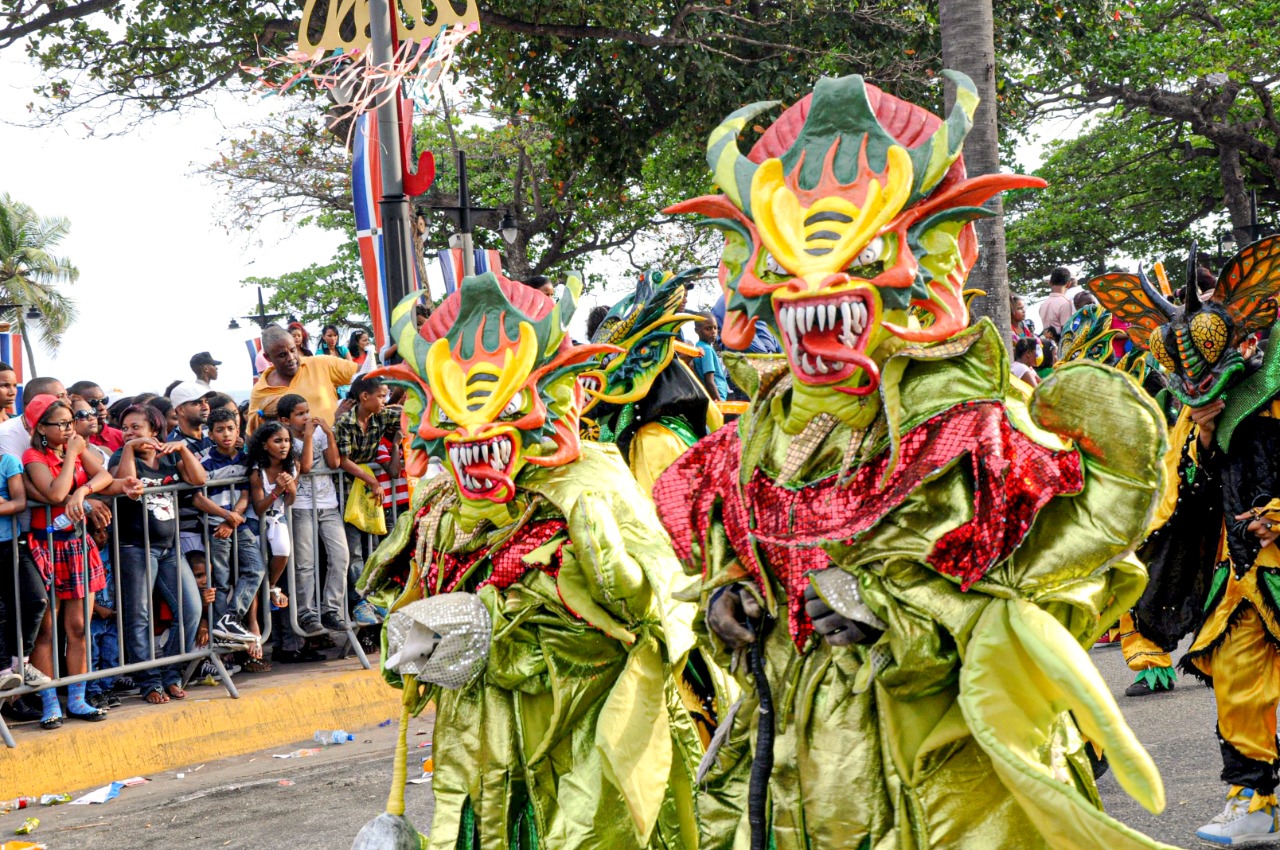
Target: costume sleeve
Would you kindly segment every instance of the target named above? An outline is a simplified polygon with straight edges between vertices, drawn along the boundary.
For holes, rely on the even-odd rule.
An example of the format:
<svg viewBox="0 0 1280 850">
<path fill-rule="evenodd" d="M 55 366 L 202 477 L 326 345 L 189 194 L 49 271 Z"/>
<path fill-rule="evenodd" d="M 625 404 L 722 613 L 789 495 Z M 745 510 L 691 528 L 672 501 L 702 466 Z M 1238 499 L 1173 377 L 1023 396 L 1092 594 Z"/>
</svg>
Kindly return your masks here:
<svg viewBox="0 0 1280 850">
<path fill-rule="evenodd" d="M 1240 520 L 1234 518 L 1256 507 L 1261 507 L 1280 495 L 1280 422 L 1268 416 L 1253 415 L 1240 424 L 1232 438 L 1232 450 L 1222 461 L 1223 518 L 1227 529 L 1227 546 L 1234 568 L 1242 570 L 1254 564 L 1261 549 L 1261 541 L 1247 528 L 1253 517 Z"/>
<path fill-rule="evenodd" d="M 640 427 L 631 442 L 629 463 L 639 485 L 645 493 L 651 493 L 655 481 L 688 447 L 682 439 L 669 429 L 657 422 L 650 422 Z"/>
<path fill-rule="evenodd" d="M 1162 459 L 1169 438 L 1158 408 L 1125 374 L 1083 362 L 1059 369 L 1031 396 L 1031 425 L 1074 441 L 1086 472 L 1080 494 L 1056 497 L 1039 514 L 1024 542 L 994 578 L 1005 584 L 1012 597 L 994 594 L 963 646 L 959 704 L 971 731 L 1009 790 L 1036 819 L 1061 825 L 1051 847 L 1143 847 L 1154 843 L 1105 815 L 1073 787 L 1067 763 L 1043 755 L 1052 751 L 1054 720 L 1068 710 L 1082 733 L 1105 749 L 1118 783 L 1152 813 L 1164 809 L 1164 788 L 1152 761 L 1128 727 L 1109 690 L 1083 648 L 1136 601 L 1147 581 L 1141 565 L 1129 553 L 1143 538 L 1168 483 Z"/>
</svg>

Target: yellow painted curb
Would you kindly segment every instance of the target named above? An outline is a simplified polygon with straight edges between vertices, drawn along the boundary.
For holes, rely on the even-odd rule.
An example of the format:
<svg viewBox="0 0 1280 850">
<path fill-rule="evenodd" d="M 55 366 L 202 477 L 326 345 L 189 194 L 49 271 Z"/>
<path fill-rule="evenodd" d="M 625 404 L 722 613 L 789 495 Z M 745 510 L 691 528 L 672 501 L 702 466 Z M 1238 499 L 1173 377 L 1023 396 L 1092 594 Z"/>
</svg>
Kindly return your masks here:
<svg viewBox="0 0 1280 850">
<path fill-rule="evenodd" d="M 139 711 L 100 723 L 69 722 L 55 732 L 19 736 L 17 749 L 5 749 L 0 743 L 0 801 L 24 795 L 72 791 L 97 786 L 116 780 L 254 752 L 310 738 L 317 729 L 359 729 L 399 715 L 401 693 L 387 685 L 376 669 L 321 674 L 302 680 L 292 677 L 276 686 L 264 685 L 242 693 L 241 699 L 221 698 L 184 703 L 179 710 Z"/>
</svg>

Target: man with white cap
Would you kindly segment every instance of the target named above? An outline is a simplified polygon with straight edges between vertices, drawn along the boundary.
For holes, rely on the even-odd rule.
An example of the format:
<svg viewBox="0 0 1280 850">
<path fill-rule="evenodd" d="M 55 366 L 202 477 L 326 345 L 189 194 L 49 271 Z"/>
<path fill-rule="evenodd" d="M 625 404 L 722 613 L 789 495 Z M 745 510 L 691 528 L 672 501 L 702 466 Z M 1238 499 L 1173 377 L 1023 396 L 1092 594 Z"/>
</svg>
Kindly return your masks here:
<svg viewBox="0 0 1280 850">
<path fill-rule="evenodd" d="M 179 384 L 170 391 L 169 397 L 177 414 L 178 426 L 167 436 L 169 442 L 184 441 L 196 457 L 201 457 L 202 453 L 214 445 L 207 434 L 206 424 L 210 413 L 208 399 L 216 393 L 206 385 L 196 381 L 187 381 Z M 190 552 L 204 552 L 204 544 L 201 528 L 201 515 L 194 505 L 192 492 L 181 492 L 179 496 L 179 531 L 181 552 L 185 555 Z"/>
</svg>

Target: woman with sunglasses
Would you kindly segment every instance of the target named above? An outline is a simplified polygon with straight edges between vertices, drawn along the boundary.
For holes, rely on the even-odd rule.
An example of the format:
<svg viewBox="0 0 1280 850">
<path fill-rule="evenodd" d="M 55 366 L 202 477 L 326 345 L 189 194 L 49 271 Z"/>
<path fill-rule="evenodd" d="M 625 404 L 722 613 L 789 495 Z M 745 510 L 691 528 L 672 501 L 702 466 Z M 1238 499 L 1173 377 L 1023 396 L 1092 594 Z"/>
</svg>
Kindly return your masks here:
<svg viewBox="0 0 1280 850">
<path fill-rule="evenodd" d="M 73 419 L 75 433 L 86 441 L 87 447 L 86 451 L 94 453 L 105 468 L 111 454 L 104 447 L 97 444 L 94 439 L 100 432 L 101 427 L 94 404 L 78 397 L 72 400 Z"/>
<path fill-rule="evenodd" d="M 54 590 L 55 604 L 45 613 L 30 660 L 39 670 L 53 674 L 53 618 L 60 615 L 65 638 L 66 676 L 88 672 L 84 597 L 105 587 L 105 573 L 97 547 L 83 531 L 86 518 L 85 498 L 95 493 L 111 494 L 125 490 L 126 481 L 114 482 L 95 452 L 88 451 L 86 440 L 78 434 L 71 404 L 50 395 L 39 395 L 27 405 L 23 413 L 32 429 L 31 447 L 23 454 L 24 484 L 33 506 L 29 550 L 45 581 Z M 94 721 L 105 719 L 105 712 L 86 703 L 84 682 L 68 686 L 67 711 L 72 718 Z M 60 728 L 63 718 L 55 688 L 41 691 L 43 703 L 42 729 Z M 134 490 L 138 483 L 135 479 L 129 487 Z"/>
</svg>

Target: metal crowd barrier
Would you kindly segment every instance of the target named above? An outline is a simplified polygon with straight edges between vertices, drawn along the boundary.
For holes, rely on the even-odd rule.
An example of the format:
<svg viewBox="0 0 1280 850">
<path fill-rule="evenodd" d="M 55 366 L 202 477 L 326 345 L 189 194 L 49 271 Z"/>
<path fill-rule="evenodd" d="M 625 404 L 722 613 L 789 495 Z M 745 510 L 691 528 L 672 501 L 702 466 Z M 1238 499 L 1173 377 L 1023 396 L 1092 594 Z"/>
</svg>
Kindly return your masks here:
<svg viewBox="0 0 1280 850">
<path fill-rule="evenodd" d="M 158 580 L 152 582 L 148 618 L 149 658 L 126 660 L 127 649 L 117 504 L 123 495 L 99 500 L 109 504 L 112 514 L 107 547 L 110 555 L 115 606 L 114 613 L 121 664 L 96 670 L 92 624 L 96 593 L 90 592 L 91 567 L 87 545 L 88 521 L 78 527 L 83 554 L 81 567 L 85 596 L 80 600 L 64 600 L 64 604 L 84 605 L 84 638 L 88 672 L 66 676 L 63 666 L 55 581 L 50 579 L 46 592 L 46 616 L 52 616 L 52 670 L 42 670 L 53 681 L 36 689 L 25 685 L 0 693 L 0 700 L 99 679 L 126 676 L 150 669 L 186 664 L 181 683 L 184 689 L 198 665 L 207 660 L 216 670 L 217 678 L 233 699 L 240 696 L 219 655 L 233 650 L 217 646 L 211 633 L 207 645 L 171 656 L 156 656 L 156 592 Z M 11 576 L 14 610 L 4 610 L 5 621 L 16 620 L 17 645 L 9 647 L 10 653 L 26 659 L 33 648 L 24 645 L 19 555 L 24 517 L 8 517 L 13 532 Z M 270 553 L 260 517 L 259 544 L 265 569 L 263 582 L 257 592 L 259 624 L 262 646 L 272 637 Z M 180 548 L 180 511 L 176 511 L 172 544 L 177 559 L 176 606 L 169 629 L 178 628 L 179 646 L 189 645 L 183 618 L 183 572 L 192 570 Z M 308 633 L 299 625 L 297 598 L 296 543 L 290 547 L 286 570 L 289 603 L 285 608 L 290 629 L 298 637 L 314 637 L 330 633 L 326 628 Z M 366 669 L 372 667 L 357 638 L 352 614 L 349 567 L 343 576 L 343 593 L 346 627 L 341 658 L 353 652 Z M 144 488 L 142 500 L 149 494 L 203 492 L 247 484 L 247 477 L 214 480 L 198 488 L 184 483 Z M 313 485 L 312 512 L 312 552 L 315 558 L 316 601 L 319 609 L 323 585 L 318 575 L 322 548 Z M 339 516 L 343 515 L 346 501 L 344 474 L 338 470 L 308 474 L 299 478 L 335 477 Z M 213 585 L 213 566 L 209 543 L 211 536 L 207 515 L 200 513 L 208 587 Z M 239 575 L 239 535 L 232 534 L 229 585 L 233 588 Z M 32 502 L 31 511 L 44 510 L 46 517 L 45 543 L 53 556 L 52 508 Z M 145 505 L 142 522 L 144 562 L 150 570 L 152 543 Z M 9 749 L 17 745 L 4 719 L 0 716 L 0 737 Z M 211 632 L 215 623 L 212 601 L 204 606 L 203 615 Z M 360 544 L 371 552 L 376 543 L 372 534 L 360 533 Z M 291 541 L 296 541 L 293 507 L 286 512 Z M 391 525 L 399 514 L 391 480 Z M 380 467 L 369 464 L 377 472 Z"/>
</svg>

